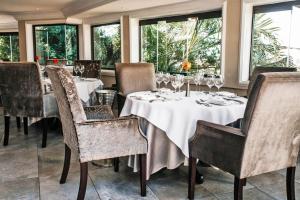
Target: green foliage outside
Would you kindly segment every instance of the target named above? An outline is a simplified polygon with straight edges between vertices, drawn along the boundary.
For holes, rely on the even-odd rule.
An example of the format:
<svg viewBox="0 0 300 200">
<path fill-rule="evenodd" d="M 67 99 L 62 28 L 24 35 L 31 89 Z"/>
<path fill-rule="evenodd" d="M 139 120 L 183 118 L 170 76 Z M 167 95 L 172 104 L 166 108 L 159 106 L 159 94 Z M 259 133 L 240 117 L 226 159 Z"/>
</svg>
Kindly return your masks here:
<svg viewBox="0 0 300 200">
<path fill-rule="evenodd" d="M 220 73 L 221 57 L 221 44 L 222 22 L 222 18 L 212 18 L 210 19 L 202 19 L 200 20 L 196 19 L 180 22 L 172 22 L 168 23 L 164 22 L 158 22 L 158 24 L 144 25 L 141 30 L 142 32 L 142 60 L 146 62 L 150 62 L 155 64 L 157 71 L 161 71 L 177 73 L 181 71 L 181 62 L 186 59 L 192 64 L 191 72 L 200 69 L 208 69 L 214 73 Z"/>
<path fill-rule="evenodd" d="M 40 60 L 39 61 L 40 64 L 46 64 L 46 60 L 51 59 L 66 59 L 69 66 L 77 59 L 77 30 L 76 26 L 72 25 L 50 25 L 48 26 L 35 26 L 36 52 L 36 56 L 39 56 Z"/>
<path fill-rule="evenodd" d="M 120 29 L 120 25 L 118 24 L 114 24 L 112 25 L 105 25 L 93 28 L 93 33 L 94 39 L 93 37 L 94 47 L 94 59 L 97 60 L 101 60 L 102 65 L 102 69 L 103 68 L 113 69 L 115 64 L 116 63 L 121 62 L 121 42 Z"/>
<path fill-rule="evenodd" d="M 262 14 L 255 14 L 254 19 L 254 23 L 252 39 L 251 63 L 251 70 L 257 66 L 269 66 L 286 67 L 288 62 L 288 56 L 283 52 L 287 47 L 282 46 L 278 37 L 278 32 L 280 29 L 280 27 L 275 27 L 271 18 L 269 18 L 266 14 L 260 13 Z M 289 67 L 293 66 L 293 62 L 291 56 L 289 59 Z"/>
<path fill-rule="evenodd" d="M 0 60 L 7 61 L 19 61 L 19 46 L 18 35 L 14 34 L 7 34 L 3 35 L 0 35 Z"/>
</svg>

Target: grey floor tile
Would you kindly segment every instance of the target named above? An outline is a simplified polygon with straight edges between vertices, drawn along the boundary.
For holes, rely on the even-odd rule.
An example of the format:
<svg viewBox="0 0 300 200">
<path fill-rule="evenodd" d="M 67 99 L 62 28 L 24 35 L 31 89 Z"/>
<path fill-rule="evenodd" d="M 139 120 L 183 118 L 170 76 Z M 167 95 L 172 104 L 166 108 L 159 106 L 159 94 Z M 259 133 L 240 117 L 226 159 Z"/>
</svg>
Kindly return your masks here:
<svg viewBox="0 0 300 200">
<path fill-rule="evenodd" d="M 249 189 L 245 189 L 243 192 L 243 199 L 246 200 L 274 200 L 273 198 L 266 194 L 256 188 L 251 188 Z M 216 195 L 218 199 L 223 200 L 230 200 L 234 199 L 234 193 L 232 192 L 230 193 L 222 194 L 218 194 Z"/>
<path fill-rule="evenodd" d="M 73 200 L 77 198 L 77 196 L 79 185 L 80 174 L 78 173 L 69 173 L 67 180 L 65 184 L 59 184 L 60 176 L 45 177 L 41 177 L 40 180 L 40 196 L 42 200 L 52 200 L 56 199 L 63 200 Z M 99 197 L 96 191 L 94 186 L 91 181 L 89 177 L 87 187 L 85 199 L 88 200 L 95 200 L 99 199 Z"/>
<path fill-rule="evenodd" d="M 126 199 L 128 200 L 141 199 L 145 200 L 149 199 L 154 200 L 158 198 L 155 195 L 147 185 L 147 197 L 140 197 L 140 188 L 139 177 L 138 173 L 133 173 L 132 170 L 125 166 L 121 164 L 119 173 L 114 172 L 112 167 L 108 168 L 100 168 L 88 171 L 91 178 L 101 199 L 103 200 L 112 199 L 117 200 Z"/>
<path fill-rule="evenodd" d="M 178 169 L 170 170 L 162 170 L 151 176 L 149 181 L 148 184 L 151 189 L 159 199 L 163 200 L 174 199 L 174 198 L 179 199 L 187 199 L 188 191 L 187 175 L 188 176 L 187 169 L 188 168 L 183 166 Z M 212 194 L 206 189 L 201 185 L 196 185 L 195 188 L 195 199 L 202 199 L 207 197 L 208 198 Z M 213 198 L 212 196 L 209 198 Z"/>
<path fill-rule="evenodd" d="M 261 175 L 255 176 L 247 179 L 247 183 L 249 183 L 257 187 L 259 187 L 263 185 L 268 185 L 276 183 L 283 181 L 285 181 L 285 176 L 277 172 L 270 172 L 272 173 L 268 173 Z"/>
<path fill-rule="evenodd" d="M 0 154 L 0 175 L 1 173 L 0 180 L 2 181 L 22 179 L 29 178 L 37 178 L 38 176 L 38 165 L 37 152 L 37 148 L 38 147 L 34 146 L 33 147 L 23 148 L 21 148 L 17 150 L 13 150 L 1 151 Z"/>
<path fill-rule="evenodd" d="M 0 199 L 11 200 L 21 199 L 24 200 L 34 200 L 39 199 L 39 182 L 38 178 L 32 178 L 30 179 L 23 179 L 11 181 L 7 181 L 0 183 Z"/>
</svg>

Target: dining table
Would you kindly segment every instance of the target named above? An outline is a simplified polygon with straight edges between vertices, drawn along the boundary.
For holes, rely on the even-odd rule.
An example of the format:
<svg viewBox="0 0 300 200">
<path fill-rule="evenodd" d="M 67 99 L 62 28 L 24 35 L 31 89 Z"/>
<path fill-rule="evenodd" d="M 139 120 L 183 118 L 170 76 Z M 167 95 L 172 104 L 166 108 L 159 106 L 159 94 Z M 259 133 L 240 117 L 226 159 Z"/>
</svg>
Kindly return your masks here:
<svg viewBox="0 0 300 200">
<path fill-rule="evenodd" d="M 196 91 L 191 92 L 189 96 L 185 96 L 185 92 L 176 92 L 166 89 L 162 89 L 158 91 L 144 91 L 132 93 L 127 96 L 125 103 L 120 115 L 121 117 L 133 115 L 140 119 L 140 125 L 142 132 L 148 141 L 147 165 L 146 174 L 147 180 L 153 174 L 163 168 L 174 169 L 183 164 L 188 166 L 189 149 L 188 144 L 189 140 L 195 133 L 198 120 L 202 120 L 217 124 L 226 125 L 236 121 L 237 120 L 243 118 L 244 112 L 246 107 L 247 99 L 228 92 L 200 92 Z M 135 172 L 139 170 L 138 156 L 134 155 L 129 157 L 128 162 L 128 166 L 132 167 Z"/>
</svg>

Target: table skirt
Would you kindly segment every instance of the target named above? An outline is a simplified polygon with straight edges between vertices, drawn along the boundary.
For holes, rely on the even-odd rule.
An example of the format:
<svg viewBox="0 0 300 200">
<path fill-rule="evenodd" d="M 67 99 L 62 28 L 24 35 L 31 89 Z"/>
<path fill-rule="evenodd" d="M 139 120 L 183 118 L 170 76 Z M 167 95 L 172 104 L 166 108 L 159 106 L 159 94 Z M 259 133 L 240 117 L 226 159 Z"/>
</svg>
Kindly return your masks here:
<svg viewBox="0 0 300 200">
<path fill-rule="evenodd" d="M 188 158 L 186 158 L 182 152 L 167 136 L 165 132 L 155 126 L 143 118 L 140 125 L 142 130 L 146 136 L 148 141 L 148 151 L 147 155 L 146 176 L 147 180 L 149 179 L 151 174 L 153 174 L 163 168 L 174 169 L 180 166 L 181 164 L 188 165 Z M 129 156 L 128 165 L 133 168 L 134 172 L 138 172 L 139 168 L 138 156 Z"/>
</svg>

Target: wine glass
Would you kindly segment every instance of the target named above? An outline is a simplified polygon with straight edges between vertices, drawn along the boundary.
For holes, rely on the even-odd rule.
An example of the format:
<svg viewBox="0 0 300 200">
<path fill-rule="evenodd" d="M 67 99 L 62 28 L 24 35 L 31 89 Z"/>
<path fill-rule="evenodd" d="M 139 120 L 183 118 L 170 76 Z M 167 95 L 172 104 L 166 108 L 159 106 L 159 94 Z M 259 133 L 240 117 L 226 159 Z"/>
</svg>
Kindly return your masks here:
<svg viewBox="0 0 300 200">
<path fill-rule="evenodd" d="M 166 87 L 167 87 L 167 85 L 170 81 L 170 74 L 169 73 L 165 73 L 163 77 L 163 81 Z"/>
<path fill-rule="evenodd" d="M 158 88 L 160 88 L 160 85 L 163 80 L 163 73 L 161 72 L 159 72 L 155 74 L 156 81 L 158 85 Z"/>
<path fill-rule="evenodd" d="M 85 70 L 85 69 L 84 65 L 79 64 L 81 65 L 79 65 L 79 69 L 81 76 L 81 78 L 83 78 L 83 74 Z"/>
<path fill-rule="evenodd" d="M 79 72 L 79 65 L 76 64 L 74 67 L 74 72 L 76 77 Z"/>
<path fill-rule="evenodd" d="M 195 73 L 197 74 L 194 74 L 193 79 L 194 83 L 196 86 L 196 88 L 198 87 L 199 83 L 199 73 Z M 197 90 L 198 89 L 196 89 L 196 90 Z"/>
<path fill-rule="evenodd" d="M 184 76 L 182 75 L 177 75 L 176 77 L 177 79 L 179 91 L 180 93 L 180 89 L 184 84 Z"/>
<path fill-rule="evenodd" d="M 213 75 L 209 75 L 207 78 L 206 84 L 209 88 L 209 92 L 211 92 L 211 88 L 213 87 L 215 83 L 214 80 L 214 76 Z"/>
<path fill-rule="evenodd" d="M 171 84 L 174 89 L 174 93 L 176 93 L 176 90 L 178 86 L 176 77 L 174 75 L 171 80 Z"/>
<path fill-rule="evenodd" d="M 219 93 L 220 88 L 224 85 L 224 80 L 222 75 L 216 75 L 214 81 L 215 81 L 215 85 L 217 88 Z"/>
</svg>

